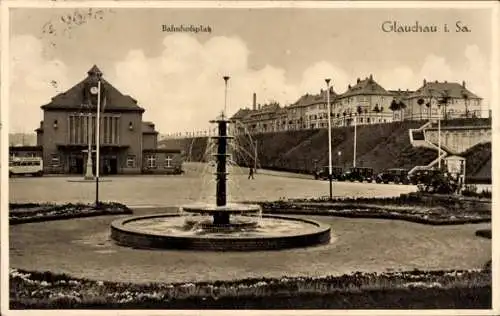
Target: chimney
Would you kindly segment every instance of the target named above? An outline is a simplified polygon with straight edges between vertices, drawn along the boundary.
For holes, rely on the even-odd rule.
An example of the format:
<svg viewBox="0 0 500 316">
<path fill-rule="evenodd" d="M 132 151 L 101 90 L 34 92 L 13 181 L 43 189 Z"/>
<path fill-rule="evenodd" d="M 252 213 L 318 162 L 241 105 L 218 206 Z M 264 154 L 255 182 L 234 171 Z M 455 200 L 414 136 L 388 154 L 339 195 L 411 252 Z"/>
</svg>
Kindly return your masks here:
<svg viewBox="0 0 500 316">
<path fill-rule="evenodd" d="M 357 78 L 357 83 L 359 84 L 361 80 L 359 79 L 361 78 Z"/>
<path fill-rule="evenodd" d="M 258 104 L 258 108 L 256 109 L 260 110 L 261 108 L 261 104 Z"/>
<path fill-rule="evenodd" d="M 425 86 L 427 83 L 426 79 L 423 80 L 423 85 Z"/>
<path fill-rule="evenodd" d="M 255 112 L 256 108 L 256 93 L 253 93 L 253 109 Z"/>
<path fill-rule="evenodd" d="M 373 81 L 373 77 L 372 74 L 370 74 L 369 79 L 371 81 Z"/>
<path fill-rule="evenodd" d="M 462 81 L 462 84 L 463 88 L 466 88 L 466 85 L 465 81 Z"/>
<path fill-rule="evenodd" d="M 349 91 L 351 89 L 351 85 L 349 83 L 348 87 Z M 359 79 L 358 78 L 358 80 L 359 80 Z"/>
</svg>

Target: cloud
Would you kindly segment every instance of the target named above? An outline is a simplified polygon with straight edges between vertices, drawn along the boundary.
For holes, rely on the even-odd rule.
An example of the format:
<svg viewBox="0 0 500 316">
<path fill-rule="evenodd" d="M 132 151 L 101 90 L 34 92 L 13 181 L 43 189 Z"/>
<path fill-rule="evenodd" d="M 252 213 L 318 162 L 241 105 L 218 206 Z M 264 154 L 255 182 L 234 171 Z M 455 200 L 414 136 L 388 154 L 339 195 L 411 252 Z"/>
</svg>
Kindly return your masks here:
<svg viewBox="0 0 500 316">
<path fill-rule="evenodd" d="M 190 35 L 180 33 L 165 37 L 163 44 L 163 51 L 157 56 L 146 58 L 141 51 L 132 51 L 120 62 L 116 63 L 114 75 L 109 80 L 124 92 L 134 95 L 147 110 L 144 118 L 155 122 L 161 132 L 185 131 L 206 129 L 210 127 L 208 120 L 217 116 L 224 108 L 224 82 L 222 77 L 226 75 L 231 77 L 228 83 L 227 112 L 230 116 L 241 107 L 251 105 L 253 92 L 257 94 L 259 102 L 263 103 L 272 100 L 287 104 L 296 100 L 300 95 L 297 87 L 287 83 L 285 70 L 268 65 L 258 70 L 249 69 L 248 62 L 250 51 L 240 38 L 214 37 L 202 44 Z"/>
<path fill-rule="evenodd" d="M 144 120 L 153 121 L 161 133 L 166 133 L 203 130 L 210 128 L 209 120 L 216 117 L 224 108 L 224 75 L 231 76 L 228 86 L 227 111 L 230 116 L 242 107 L 250 107 L 254 91 L 260 104 L 273 100 L 287 106 L 306 93 L 317 93 L 326 87 L 324 79 L 328 77 L 332 79 L 332 85 L 337 93 L 345 92 L 348 84 L 355 84 L 357 76 L 365 78 L 371 73 L 376 81 L 387 89 L 416 89 L 421 86 L 423 79 L 461 82 L 465 80 L 472 91 L 487 99 L 489 95 L 489 64 L 477 46 L 467 46 L 463 52 L 462 62 L 454 66 L 441 56 L 432 53 L 423 58 L 421 66 L 413 69 L 403 64 L 391 69 L 381 70 L 377 64 L 363 74 L 350 74 L 343 67 L 324 60 L 315 62 L 305 69 L 300 77 L 292 81 L 285 70 L 271 65 L 266 65 L 259 69 L 253 69 L 249 66 L 250 50 L 239 37 L 214 37 L 202 43 L 189 34 L 178 33 L 166 36 L 163 41 L 162 51 L 154 56 L 148 56 L 141 50 L 130 50 L 123 59 L 115 62 L 112 67 L 100 65 L 107 80 L 125 94 L 132 95 L 145 110 Z M 82 73 L 71 73 L 69 68 L 61 61 L 56 59 L 46 60 L 41 42 L 33 36 L 24 35 L 11 38 L 11 101 L 10 126 L 11 132 L 31 131 L 38 126 L 41 115 L 40 105 L 49 102 L 51 97 L 72 87 L 77 82 L 70 78 L 81 78 Z"/>
<path fill-rule="evenodd" d="M 9 122 L 11 131 L 22 132 L 31 132 L 38 127 L 41 116 L 40 106 L 46 103 L 56 94 L 62 92 L 64 88 L 68 87 L 68 70 L 65 64 L 61 61 L 56 59 L 46 61 L 43 57 L 43 48 L 40 41 L 34 37 L 29 35 L 22 35 L 13 37 L 10 44 L 10 52 L 11 56 L 10 69 L 10 109 Z"/>
<path fill-rule="evenodd" d="M 414 90 L 422 86 L 423 80 L 432 81 L 444 81 L 461 83 L 465 81 L 468 89 L 484 99 L 482 104 L 486 107 L 489 106 L 490 94 L 490 67 L 487 60 L 476 45 L 468 45 L 465 48 L 457 64 L 453 65 L 448 62 L 447 59 L 436 54 L 429 54 L 423 60 L 420 68 L 412 69 L 406 66 L 402 65 L 393 69 L 384 71 L 374 77 L 385 89 L 396 89 L 400 88 L 403 90 L 407 89 Z"/>
</svg>

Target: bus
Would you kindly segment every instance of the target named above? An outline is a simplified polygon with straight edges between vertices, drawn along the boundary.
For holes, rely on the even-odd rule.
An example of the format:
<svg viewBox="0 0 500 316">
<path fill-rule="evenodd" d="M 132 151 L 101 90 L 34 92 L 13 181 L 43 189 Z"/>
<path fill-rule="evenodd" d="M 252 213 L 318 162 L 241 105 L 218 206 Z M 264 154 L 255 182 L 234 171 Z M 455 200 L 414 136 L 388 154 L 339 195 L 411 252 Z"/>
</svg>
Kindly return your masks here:
<svg viewBox="0 0 500 316">
<path fill-rule="evenodd" d="M 38 176 L 38 177 L 43 175 L 43 163 L 42 158 L 38 157 L 16 157 L 11 159 L 9 162 L 9 176 L 20 175 L 26 175 L 28 174 L 34 176 Z"/>
</svg>

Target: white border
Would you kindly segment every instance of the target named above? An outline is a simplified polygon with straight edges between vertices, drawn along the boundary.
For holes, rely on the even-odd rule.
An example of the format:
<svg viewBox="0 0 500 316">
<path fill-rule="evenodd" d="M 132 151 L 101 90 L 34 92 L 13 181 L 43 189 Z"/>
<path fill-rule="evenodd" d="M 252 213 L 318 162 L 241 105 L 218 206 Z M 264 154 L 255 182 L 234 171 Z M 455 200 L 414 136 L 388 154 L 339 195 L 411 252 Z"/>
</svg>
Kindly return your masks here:
<svg viewBox="0 0 500 316">
<path fill-rule="evenodd" d="M 499 112 L 500 98 L 498 90 L 500 86 L 499 43 L 500 32 L 499 13 L 500 2 L 488 1 L 444 1 L 440 2 L 422 1 L 407 1 L 403 2 L 389 1 L 344 1 L 340 2 L 312 1 L 126 1 L 64 1 L 36 0 L 32 1 L 18 0 L 0 0 L 1 10 L 1 38 L 1 62 L 0 66 L 1 74 L 0 86 L 1 96 L 0 103 L 1 139 L 0 164 L 5 167 L 0 169 L 1 195 L 0 231 L 2 244 L 1 249 L 1 285 L 0 289 L 1 297 L 0 305 L 3 313 L 10 315 L 51 315 L 55 311 L 8 311 L 8 266 L 9 260 L 8 251 L 9 247 L 8 202 L 9 195 L 7 165 L 8 167 L 9 101 L 9 40 L 10 36 L 9 13 L 10 8 L 161 8 L 256 8 L 260 9 L 273 8 L 354 8 L 419 8 L 492 9 L 492 30 L 491 99 L 493 120 L 492 125 L 492 151 L 496 153 L 500 149 L 496 141 L 500 130 Z M 492 250 L 493 264 L 493 310 L 334 310 L 309 310 L 299 311 L 287 310 L 275 311 L 271 310 L 259 311 L 239 310 L 238 313 L 249 315 L 432 315 L 492 315 L 500 311 L 500 290 L 500 276 L 497 269 L 499 252 L 496 232 L 493 228 Z M 183 311 L 176 310 L 162 311 L 149 310 L 141 311 L 97 311 L 65 310 L 60 312 L 65 315 L 198 315 L 203 314 L 234 315 L 234 311 L 227 310 Z M 493 211 L 496 207 L 499 196 L 497 186 L 498 160 L 494 154 L 492 158 L 493 202 Z M 500 225 L 500 219 L 493 215 L 492 228 Z"/>
<path fill-rule="evenodd" d="M 3 313 L 4 306 L 8 306 L 9 299 L 8 295 L 9 291 L 9 271 L 9 232 L 8 215 L 9 183 L 8 178 L 9 136 L 9 81 L 9 37 L 9 20 L 8 8 L 0 3 L 1 16 L 0 17 L 0 39 L 1 43 L 0 50 L 0 98 L 0 120 L 1 124 L 0 133 L 0 144 L 2 147 L 0 151 L 0 178 L 1 182 L 0 191 L 0 227 L 1 243 L 0 252 L 1 256 L 0 275 L 1 284 L 0 285 L 0 307 Z"/>
</svg>

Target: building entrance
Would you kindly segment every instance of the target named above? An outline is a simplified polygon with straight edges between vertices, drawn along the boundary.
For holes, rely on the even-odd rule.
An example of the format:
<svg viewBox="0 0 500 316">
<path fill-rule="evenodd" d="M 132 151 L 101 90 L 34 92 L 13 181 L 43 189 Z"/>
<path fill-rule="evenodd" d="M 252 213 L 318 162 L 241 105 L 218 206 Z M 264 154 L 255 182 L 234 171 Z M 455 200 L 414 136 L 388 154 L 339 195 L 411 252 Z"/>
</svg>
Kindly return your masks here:
<svg viewBox="0 0 500 316">
<path fill-rule="evenodd" d="M 103 162 L 104 162 L 102 170 L 104 175 L 114 175 L 118 173 L 118 161 L 115 155 L 111 157 L 109 157 L 105 158 Z"/>
<path fill-rule="evenodd" d="M 83 157 L 79 156 L 70 156 L 70 164 L 69 173 L 72 174 L 83 174 L 84 172 L 84 164 Z"/>
</svg>

